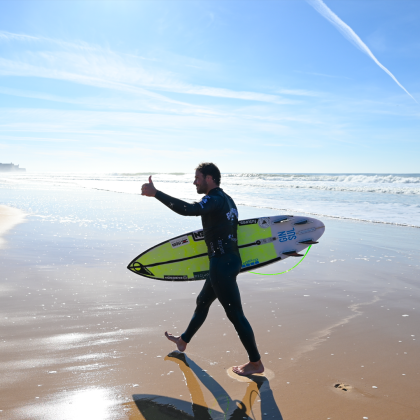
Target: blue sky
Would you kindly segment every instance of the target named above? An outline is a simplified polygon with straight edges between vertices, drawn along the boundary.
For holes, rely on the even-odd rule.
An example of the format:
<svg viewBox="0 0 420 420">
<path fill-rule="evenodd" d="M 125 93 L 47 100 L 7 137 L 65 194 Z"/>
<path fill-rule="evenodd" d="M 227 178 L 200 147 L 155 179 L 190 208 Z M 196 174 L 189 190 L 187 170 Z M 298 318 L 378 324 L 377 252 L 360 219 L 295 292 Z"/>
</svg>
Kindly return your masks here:
<svg viewBox="0 0 420 420">
<path fill-rule="evenodd" d="M 420 134 L 420 1 L 365 0 L 205 1 L 3 1 L 0 5 L 0 162 L 12 162 L 33 171 L 164 172 L 189 172 L 201 161 L 215 161 L 223 172 L 419 172 Z"/>
</svg>

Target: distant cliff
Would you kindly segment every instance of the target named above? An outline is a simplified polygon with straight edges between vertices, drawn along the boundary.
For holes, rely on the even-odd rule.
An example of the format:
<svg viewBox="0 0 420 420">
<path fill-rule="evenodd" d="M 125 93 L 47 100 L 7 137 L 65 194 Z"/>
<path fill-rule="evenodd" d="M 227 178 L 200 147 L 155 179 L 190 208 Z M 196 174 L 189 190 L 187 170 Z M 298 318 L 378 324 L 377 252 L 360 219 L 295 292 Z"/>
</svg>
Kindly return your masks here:
<svg viewBox="0 0 420 420">
<path fill-rule="evenodd" d="M 19 165 L 15 165 L 12 163 L 6 164 L 0 163 L 0 172 L 26 172 L 26 169 L 22 168 L 19 168 Z"/>
</svg>

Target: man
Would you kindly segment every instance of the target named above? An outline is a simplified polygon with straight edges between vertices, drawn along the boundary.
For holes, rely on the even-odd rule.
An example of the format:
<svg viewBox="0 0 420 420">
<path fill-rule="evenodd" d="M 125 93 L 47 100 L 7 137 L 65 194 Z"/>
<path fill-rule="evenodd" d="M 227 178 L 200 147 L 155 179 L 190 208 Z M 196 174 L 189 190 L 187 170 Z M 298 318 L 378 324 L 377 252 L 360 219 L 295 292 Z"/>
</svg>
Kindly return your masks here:
<svg viewBox="0 0 420 420">
<path fill-rule="evenodd" d="M 197 298 L 197 305 L 192 318 L 185 332 L 179 336 L 174 336 L 165 331 L 165 336 L 171 341 L 175 343 L 179 351 L 183 352 L 194 335 L 205 321 L 210 307 L 216 298 L 220 301 L 229 319 L 233 324 L 249 356 L 249 362 L 243 365 L 231 367 L 233 371 L 239 375 L 247 375 L 264 372 L 264 368 L 257 348 L 253 331 L 243 312 L 239 291 L 236 280 L 242 265 L 237 243 L 238 212 L 235 204 L 231 198 L 219 187 L 221 175 L 217 166 L 212 163 L 202 163 L 196 168 L 194 184 L 198 194 L 206 194 L 200 202 L 191 204 L 172 197 L 155 189 L 150 175 L 149 182 L 142 186 L 142 195 L 156 198 L 176 213 L 186 216 L 197 216 L 201 215 L 205 240 L 210 261 L 210 274 Z"/>
</svg>

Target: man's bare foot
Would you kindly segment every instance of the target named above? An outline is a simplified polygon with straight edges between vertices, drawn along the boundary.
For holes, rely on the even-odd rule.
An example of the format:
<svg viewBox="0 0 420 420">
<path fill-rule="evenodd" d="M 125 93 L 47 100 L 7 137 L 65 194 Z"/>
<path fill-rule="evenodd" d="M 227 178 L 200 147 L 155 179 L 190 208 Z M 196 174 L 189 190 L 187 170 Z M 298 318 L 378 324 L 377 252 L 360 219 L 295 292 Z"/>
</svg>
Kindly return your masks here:
<svg viewBox="0 0 420 420">
<path fill-rule="evenodd" d="M 264 371 L 264 367 L 260 359 L 258 362 L 249 362 L 243 365 L 239 366 L 233 366 L 232 369 L 233 372 L 241 376 L 247 376 L 249 375 L 263 373 Z"/>
<path fill-rule="evenodd" d="M 168 339 L 169 340 L 175 343 L 177 347 L 180 352 L 184 352 L 187 346 L 187 343 L 179 336 L 174 336 L 166 331 L 165 334 L 165 335 Z"/>
</svg>

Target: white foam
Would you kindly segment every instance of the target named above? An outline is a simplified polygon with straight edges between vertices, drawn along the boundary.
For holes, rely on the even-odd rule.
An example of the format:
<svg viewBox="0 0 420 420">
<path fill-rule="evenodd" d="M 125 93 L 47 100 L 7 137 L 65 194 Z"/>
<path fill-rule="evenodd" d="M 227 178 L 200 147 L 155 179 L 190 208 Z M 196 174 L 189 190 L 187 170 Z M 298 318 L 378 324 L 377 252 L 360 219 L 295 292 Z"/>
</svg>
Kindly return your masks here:
<svg viewBox="0 0 420 420">
<path fill-rule="evenodd" d="M 305 213 L 320 216 L 420 227 L 420 174 L 285 174 L 241 173 L 243 174 L 223 174 L 221 186 L 234 198 L 236 203 L 248 206 L 275 209 L 282 213 L 300 214 Z M 131 174 L 78 174 L 74 173 L 56 174 L 33 174 L 27 173 L 13 176 L 0 175 L 0 188 L 23 189 L 27 188 L 48 190 L 55 189 L 95 189 L 128 194 L 140 194 L 142 184 L 147 182 L 149 173 Z M 199 200 L 192 183 L 193 173 L 180 173 L 178 174 L 154 174 L 153 179 L 157 187 L 170 195 L 189 200 Z M 73 220 L 69 218 L 62 221 L 69 224 Z M 91 222 L 76 220 L 80 222 Z"/>
</svg>

